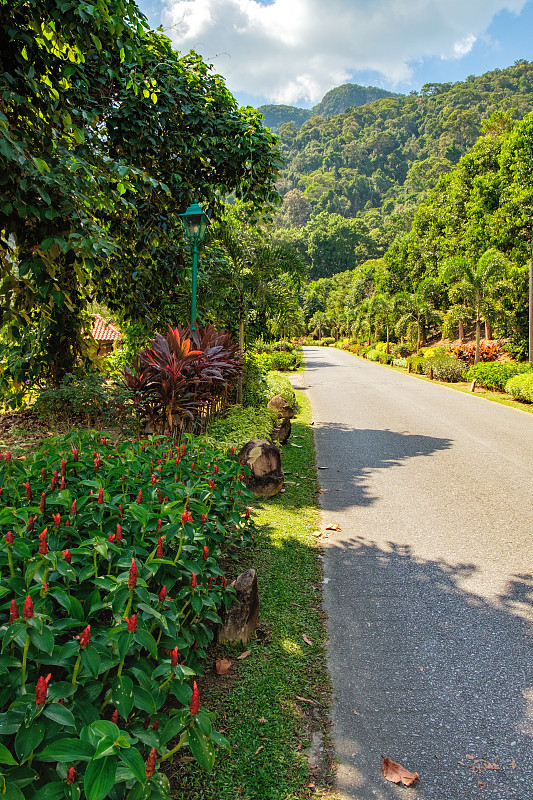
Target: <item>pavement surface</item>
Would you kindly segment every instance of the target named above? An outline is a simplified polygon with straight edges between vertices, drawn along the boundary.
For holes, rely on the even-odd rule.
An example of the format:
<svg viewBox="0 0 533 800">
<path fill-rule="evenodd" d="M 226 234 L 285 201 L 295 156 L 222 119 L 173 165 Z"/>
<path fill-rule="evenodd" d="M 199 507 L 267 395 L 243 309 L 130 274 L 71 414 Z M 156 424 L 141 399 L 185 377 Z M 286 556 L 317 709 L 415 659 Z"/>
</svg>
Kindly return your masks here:
<svg viewBox="0 0 533 800">
<path fill-rule="evenodd" d="M 340 797 L 352 800 L 413 800 L 533 800 L 533 660 L 531 622 L 533 618 L 533 415 L 382 367 L 334 348 L 305 348 L 304 388 L 312 405 L 324 527 L 332 521 L 342 529 L 323 540 L 324 594 L 329 634 L 328 656 L 334 691 L 333 725 Z M 411 789 L 387 782 L 381 774 L 382 757 L 388 757 L 421 776 Z"/>
</svg>

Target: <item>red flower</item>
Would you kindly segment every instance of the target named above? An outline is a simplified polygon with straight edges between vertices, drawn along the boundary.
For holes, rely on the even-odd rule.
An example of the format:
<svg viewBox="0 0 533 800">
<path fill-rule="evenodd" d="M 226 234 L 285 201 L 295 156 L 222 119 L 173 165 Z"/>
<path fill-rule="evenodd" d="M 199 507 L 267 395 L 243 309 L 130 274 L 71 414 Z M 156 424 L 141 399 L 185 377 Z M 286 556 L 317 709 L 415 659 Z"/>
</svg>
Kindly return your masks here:
<svg viewBox="0 0 533 800">
<path fill-rule="evenodd" d="M 162 526 L 162 520 L 160 519 L 159 518 L 156 527 L 156 531 L 160 531 L 160 530 Z"/>
<path fill-rule="evenodd" d="M 161 589 L 158 597 L 158 601 L 161 603 L 165 601 L 167 593 L 167 589 L 166 585 L 163 585 L 162 589 Z"/>
<path fill-rule="evenodd" d="M 60 513 L 52 514 L 53 518 L 54 525 L 57 529 L 60 526 L 61 522 L 61 517 Z"/>
<path fill-rule="evenodd" d="M 119 513 L 119 515 L 122 519 L 123 515 L 123 508 L 121 504 L 118 505 Z"/>
<path fill-rule="evenodd" d="M 151 717 L 149 714 L 145 719 L 144 723 L 143 724 L 144 729 L 146 730 L 149 728 L 151 721 Z"/>
<path fill-rule="evenodd" d="M 133 633 L 136 631 L 137 625 L 137 616 L 133 613 L 130 618 L 124 618 L 126 619 L 128 631 Z"/>
<path fill-rule="evenodd" d="M 193 684 L 193 689 L 192 696 L 190 704 L 190 711 L 191 715 L 197 715 L 199 711 L 200 699 L 199 690 L 195 681 Z"/>
<path fill-rule="evenodd" d="M 58 700 L 58 703 L 63 706 L 65 706 L 65 699 L 62 698 Z"/>
<path fill-rule="evenodd" d="M 191 523 L 193 522 L 192 514 L 186 509 L 185 509 L 181 516 L 181 518 L 182 524 Z"/>
<path fill-rule="evenodd" d="M 112 714 L 111 718 L 111 722 L 115 723 L 113 724 L 118 724 L 119 716 L 119 714 L 117 709 L 115 709 Z"/>
<path fill-rule="evenodd" d="M 120 477 L 121 482 L 124 483 L 125 481 L 125 477 L 126 476 L 122 475 Z"/>
<path fill-rule="evenodd" d="M 116 534 L 109 534 L 108 537 L 108 542 L 111 543 L 115 540 Z"/>
<path fill-rule="evenodd" d="M 206 561 L 209 555 L 209 549 L 207 545 L 205 545 L 203 549 L 203 560 Z"/>
<path fill-rule="evenodd" d="M 73 461 L 76 462 L 78 461 L 79 457 L 79 453 L 77 449 L 73 448 L 72 449 L 73 457 Z"/>
<path fill-rule="evenodd" d="M 122 528 L 120 524 L 121 523 L 117 524 L 116 535 L 116 540 L 118 541 L 122 541 Z"/>
<path fill-rule="evenodd" d="M 178 455 L 175 460 L 175 464 L 178 465 L 179 465 L 181 460 L 179 455 Z M 177 478 L 176 479 L 177 481 Z"/>
<path fill-rule="evenodd" d="M 163 536 L 158 538 L 158 542 L 155 557 L 160 559 L 163 558 L 163 542 L 165 538 L 165 536 Z"/>
<path fill-rule="evenodd" d="M 204 524 L 207 522 L 207 516 L 206 514 L 202 514 L 200 518 L 201 523 Z"/>
<path fill-rule="evenodd" d="M 77 513 L 77 501 L 78 500 L 74 499 L 71 506 L 71 513 L 72 515 L 76 515 Z"/>
<path fill-rule="evenodd" d="M 197 584 L 197 578 L 196 573 L 193 572 L 192 574 L 191 581 L 190 585 L 192 589 L 196 588 Z"/>
<path fill-rule="evenodd" d="M 27 483 L 22 483 L 26 490 L 26 498 L 30 503 L 32 499 L 32 492 L 29 480 Z"/>
<path fill-rule="evenodd" d="M 230 453 L 232 456 L 235 452 L 235 448 L 233 445 L 230 449 Z"/>
<path fill-rule="evenodd" d="M 171 657 L 171 666 L 173 667 L 177 665 L 178 663 L 178 659 L 179 655 L 178 652 L 178 648 L 177 646 L 172 650 Z"/>
<path fill-rule="evenodd" d="M 65 561 L 69 564 L 71 564 L 71 554 L 69 549 L 67 549 L 62 551 L 63 556 Z"/>
<path fill-rule="evenodd" d="M 183 445 L 181 447 L 181 454 L 183 457 L 186 453 L 186 447 L 187 446 Z M 6 456 L 7 458 L 7 455 Z"/>
<path fill-rule="evenodd" d="M 35 698 L 35 702 L 37 706 L 43 705 L 46 701 L 47 693 L 47 686 L 51 676 L 50 672 L 46 678 L 39 677 L 36 685 Z"/>
<path fill-rule="evenodd" d="M 135 560 L 132 558 L 131 566 L 129 572 L 128 583 L 128 587 L 131 591 L 136 587 L 137 581 L 137 566 Z"/>
<path fill-rule="evenodd" d="M 14 542 L 14 538 L 13 533 L 12 531 L 8 531 L 6 534 L 6 542 L 8 545 L 12 545 Z"/>
<path fill-rule="evenodd" d="M 219 468 L 217 464 L 215 464 L 214 467 L 214 471 L 217 475 L 219 471 Z"/>
<path fill-rule="evenodd" d="M 42 585 L 42 589 L 45 593 L 48 590 L 49 586 L 48 582 L 44 581 Z"/>
<path fill-rule="evenodd" d="M 94 460 L 94 467 L 95 471 L 98 471 L 101 465 L 101 459 L 99 454 L 98 453 L 96 457 Z"/>
<path fill-rule="evenodd" d="M 228 579 L 226 578 L 224 578 L 223 584 L 223 588 L 226 588 L 228 584 Z"/>
<path fill-rule="evenodd" d="M 91 627 L 89 624 L 82 632 L 80 636 L 75 638 L 79 638 L 80 649 L 85 649 L 88 645 L 90 641 L 91 631 Z"/>
<path fill-rule="evenodd" d="M 40 509 L 41 513 L 44 513 L 46 509 L 46 497 L 44 491 L 41 495 L 40 504 Z"/>
<path fill-rule="evenodd" d="M 21 616 L 20 615 L 18 607 L 15 600 L 13 598 L 10 603 L 10 615 L 9 617 L 10 625 L 17 619 Z"/>
<path fill-rule="evenodd" d="M 104 502 L 103 492 L 103 488 L 99 488 L 98 491 L 98 504 L 103 504 Z"/>
<path fill-rule="evenodd" d="M 216 484 L 215 483 L 212 479 L 210 479 L 208 480 L 208 484 L 210 488 L 210 489 L 214 489 Z"/>
<path fill-rule="evenodd" d="M 45 528 L 41 533 L 39 537 L 39 553 L 42 555 L 46 555 L 48 551 L 48 546 L 46 538 L 47 528 Z"/>
<path fill-rule="evenodd" d="M 156 731 L 156 733 L 159 729 L 159 720 L 155 720 L 152 726 L 152 730 Z"/>
<path fill-rule="evenodd" d="M 6 461 L 10 461 L 12 458 L 12 453 L 11 455 L 10 451 L 6 451 L 4 455 Z"/>
<path fill-rule="evenodd" d="M 155 474 L 152 474 L 151 477 L 151 484 L 154 485 L 156 484 L 157 480 Z"/>
<path fill-rule="evenodd" d="M 251 508 L 249 507 L 247 507 L 245 513 L 245 519 L 247 520 L 250 518 Z"/>
<path fill-rule="evenodd" d="M 157 752 L 155 746 L 151 750 L 146 762 L 146 778 L 150 779 L 154 773 L 157 761 Z"/>
<path fill-rule="evenodd" d="M 62 478 L 60 486 L 60 491 L 63 491 L 66 487 L 65 480 L 66 479 Z"/>
<path fill-rule="evenodd" d="M 42 479 L 44 481 L 46 481 L 47 476 L 46 469 L 43 467 L 41 471 Z"/>
<path fill-rule="evenodd" d="M 142 490 L 139 490 L 139 491 L 136 502 L 139 504 L 143 503 L 142 502 Z"/>
<path fill-rule="evenodd" d="M 67 772 L 66 783 L 68 785 L 72 785 L 75 783 L 76 777 L 76 770 L 74 766 L 70 766 Z"/>
<path fill-rule="evenodd" d="M 70 522 L 71 521 L 67 520 L 65 521 L 65 525 L 67 528 L 70 527 Z M 70 538 L 70 533 L 67 532 L 66 536 L 68 537 L 66 538 Z"/>
<path fill-rule="evenodd" d="M 213 577 L 211 576 L 210 575 L 208 582 L 208 592 L 211 589 L 213 581 Z"/>
<path fill-rule="evenodd" d="M 61 460 L 61 476 L 64 478 L 66 474 L 67 461 L 65 460 Z"/>
</svg>

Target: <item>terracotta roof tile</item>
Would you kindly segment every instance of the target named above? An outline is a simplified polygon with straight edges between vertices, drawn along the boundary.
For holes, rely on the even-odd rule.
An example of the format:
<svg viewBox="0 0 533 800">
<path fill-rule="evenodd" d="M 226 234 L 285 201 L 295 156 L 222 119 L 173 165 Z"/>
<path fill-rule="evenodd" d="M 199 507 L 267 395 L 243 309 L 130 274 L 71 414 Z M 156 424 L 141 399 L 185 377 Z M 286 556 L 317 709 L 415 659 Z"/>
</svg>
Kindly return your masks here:
<svg viewBox="0 0 533 800">
<path fill-rule="evenodd" d="M 91 332 L 92 337 L 99 342 L 113 342 L 121 336 L 121 332 L 113 323 L 108 323 L 98 314 L 94 314 L 94 323 Z"/>
</svg>

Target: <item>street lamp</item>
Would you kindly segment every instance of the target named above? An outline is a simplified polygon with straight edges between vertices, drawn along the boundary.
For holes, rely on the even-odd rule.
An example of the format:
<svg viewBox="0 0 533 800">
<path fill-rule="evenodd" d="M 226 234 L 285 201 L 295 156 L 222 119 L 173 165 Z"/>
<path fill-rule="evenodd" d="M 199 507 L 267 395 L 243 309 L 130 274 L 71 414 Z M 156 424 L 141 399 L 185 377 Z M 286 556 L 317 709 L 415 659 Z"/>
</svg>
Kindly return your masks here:
<svg viewBox="0 0 533 800">
<path fill-rule="evenodd" d="M 185 213 L 179 215 L 187 237 L 192 247 L 193 258 L 192 271 L 192 287 L 191 310 L 191 328 L 193 328 L 196 315 L 197 273 L 198 249 L 205 236 L 209 220 L 196 201 L 187 208 Z"/>
</svg>

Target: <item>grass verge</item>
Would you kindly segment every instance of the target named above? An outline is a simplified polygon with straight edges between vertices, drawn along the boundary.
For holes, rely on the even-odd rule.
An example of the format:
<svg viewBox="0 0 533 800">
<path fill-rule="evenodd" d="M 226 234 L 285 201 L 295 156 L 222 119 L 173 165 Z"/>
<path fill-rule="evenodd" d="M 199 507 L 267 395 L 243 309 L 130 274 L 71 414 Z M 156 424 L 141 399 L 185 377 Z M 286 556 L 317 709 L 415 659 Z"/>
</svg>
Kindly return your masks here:
<svg viewBox="0 0 533 800">
<path fill-rule="evenodd" d="M 314 535 L 318 522 L 316 466 L 308 400 L 298 391 L 299 414 L 292 422 L 292 435 L 283 449 L 283 465 L 286 477 L 286 491 L 271 500 L 256 501 L 255 506 L 258 533 L 253 551 L 235 567 L 235 574 L 250 565 L 257 570 L 260 596 L 260 624 L 256 638 L 245 647 L 216 646 L 206 662 L 206 674 L 198 681 L 203 704 L 216 713 L 216 726 L 230 741 L 230 753 L 219 751 L 213 772 L 209 777 L 196 766 L 175 761 L 168 772 L 174 796 L 183 800 L 297 800 L 303 798 L 331 798 L 332 763 L 328 732 L 328 713 L 330 689 L 325 656 L 325 628 L 321 602 L 322 576 L 318 549 Z M 215 660 L 225 657 L 233 662 L 229 672 L 222 677 L 215 674 Z M 305 754 L 312 740 L 311 766 Z M 236 659 L 245 649 L 252 652 L 243 660 Z"/>
</svg>

